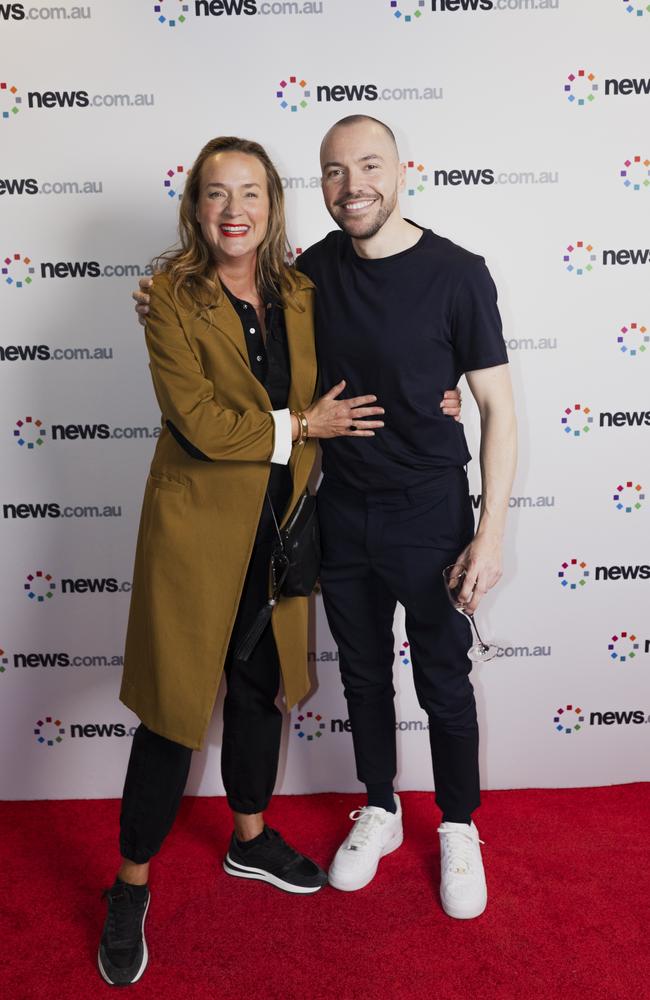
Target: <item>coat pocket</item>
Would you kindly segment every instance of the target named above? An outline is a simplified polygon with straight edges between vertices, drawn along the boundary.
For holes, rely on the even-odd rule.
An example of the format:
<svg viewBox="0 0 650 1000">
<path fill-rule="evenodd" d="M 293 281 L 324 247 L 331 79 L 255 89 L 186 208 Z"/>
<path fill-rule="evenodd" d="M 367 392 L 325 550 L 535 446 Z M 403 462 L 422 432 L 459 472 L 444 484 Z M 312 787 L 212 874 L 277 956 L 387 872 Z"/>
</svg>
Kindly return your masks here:
<svg viewBox="0 0 650 1000">
<path fill-rule="evenodd" d="M 152 487 L 159 490 L 174 492 L 181 492 L 185 490 L 189 484 L 185 482 L 175 479 L 167 475 L 159 473 L 149 473 L 149 481 Z"/>
</svg>

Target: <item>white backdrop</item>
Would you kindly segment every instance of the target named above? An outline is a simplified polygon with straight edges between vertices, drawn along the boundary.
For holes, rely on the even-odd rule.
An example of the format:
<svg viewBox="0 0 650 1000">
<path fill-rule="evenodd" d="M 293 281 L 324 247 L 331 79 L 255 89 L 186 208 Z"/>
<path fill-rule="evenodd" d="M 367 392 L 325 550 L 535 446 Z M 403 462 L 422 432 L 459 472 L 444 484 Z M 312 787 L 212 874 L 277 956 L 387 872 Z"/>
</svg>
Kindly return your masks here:
<svg viewBox="0 0 650 1000">
<path fill-rule="evenodd" d="M 518 399 L 521 460 L 512 500 L 503 581 L 479 613 L 485 633 L 504 641 L 506 655 L 473 671 L 481 720 L 483 785 L 488 788 L 601 784 L 648 779 L 650 631 L 647 624 L 649 483 L 650 247 L 650 4 L 637 0 L 333 0 L 292 3 L 255 0 L 99 0 L 80 6 L 0 3 L 0 259 L 0 360 L 2 568 L 0 579 L 0 729 L 3 794 L 11 799 L 119 795 L 135 719 L 117 700 L 139 506 L 159 418 L 129 294 L 150 258 L 173 241 L 184 176 L 204 141 L 218 134 L 240 134 L 265 144 L 285 178 L 291 244 L 304 248 L 333 228 L 321 202 L 317 172 L 319 139 L 333 121 L 357 110 L 378 116 L 393 126 L 410 167 L 404 214 L 485 256 L 497 284 Z M 333 643 L 318 603 L 310 636 L 315 692 L 286 722 L 279 792 L 358 789 Z M 401 788 L 432 788 L 426 721 L 414 695 L 402 616 L 396 617 L 395 636 Z M 219 794 L 220 709 L 218 705 L 206 753 L 195 755 L 189 791 Z M 465 421 L 473 453 L 478 455 L 476 410 L 465 393 Z M 480 489 L 476 460 L 470 470 L 475 495 Z"/>
</svg>

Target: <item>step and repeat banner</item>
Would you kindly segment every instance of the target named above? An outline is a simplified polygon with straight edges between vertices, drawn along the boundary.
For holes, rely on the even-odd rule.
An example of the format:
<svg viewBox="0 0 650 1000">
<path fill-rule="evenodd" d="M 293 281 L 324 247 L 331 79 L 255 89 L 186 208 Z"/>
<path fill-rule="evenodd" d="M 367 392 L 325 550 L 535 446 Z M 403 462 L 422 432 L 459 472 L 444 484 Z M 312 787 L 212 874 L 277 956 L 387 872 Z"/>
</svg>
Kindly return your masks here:
<svg viewBox="0 0 650 1000">
<path fill-rule="evenodd" d="M 318 154 L 320 138 L 335 119 L 357 111 L 381 118 L 395 130 L 408 171 L 402 209 L 407 217 L 485 256 L 498 287 L 520 418 L 520 465 L 510 504 L 504 579 L 479 610 L 478 624 L 504 647 L 502 656 L 473 670 L 481 721 L 483 785 L 488 788 L 594 785 L 648 779 L 650 763 L 650 528 L 650 3 L 642 0 L 118 0 L 46 5 L 0 1 L 0 425 L 2 569 L 0 576 L 0 736 L 3 795 L 14 799 L 117 796 L 121 788 L 136 718 L 117 701 L 139 510 L 159 423 L 144 344 L 129 295 L 154 255 L 174 242 L 178 209 L 189 168 L 205 140 L 220 134 L 241 135 L 264 143 L 283 177 L 294 254 L 334 228 L 321 202 Z M 286 721 L 278 791 L 287 793 L 357 790 L 348 717 L 338 675 L 337 653 L 317 599 L 309 635 L 314 692 Z M 414 696 L 409 643 L 400 609 L 394 627 L 401 789 L 432 788 L 426 719 Z M 221 729 L 219 701 L 205 753 L 195 755 L 189 789 L 200 794 L 221 794 L 219 760 Z M 474 504 L 480 504 L 477 408 L 465 391 L 464 420 L 475 459 L 470 468 Z"/>
</svg>

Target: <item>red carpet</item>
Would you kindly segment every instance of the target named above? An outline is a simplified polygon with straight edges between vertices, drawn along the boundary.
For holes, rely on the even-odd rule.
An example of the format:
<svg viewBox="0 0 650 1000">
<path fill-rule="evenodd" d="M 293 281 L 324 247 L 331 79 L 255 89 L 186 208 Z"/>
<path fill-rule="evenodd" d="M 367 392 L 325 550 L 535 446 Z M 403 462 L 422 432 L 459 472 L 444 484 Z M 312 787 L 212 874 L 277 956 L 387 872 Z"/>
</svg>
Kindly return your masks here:
<svg viewBox="0 0 650 1000">
<path fill-rule="evenodd" d="M 451 921 L 441 910 L 437 899 L 438 851 L 435 829 L 439 816 L 429 793 L 404 793 L 405 839 L 403 847 L 383 861 L 374 883 L 358 893 L 343 894 L 328 887 L 310 899 L 287 895 L 266 885 L 229 878 L 219 865 L 231 829 L 224 800 L 188 798 L 152 876 L 152 903 L 146 927 L 151 961 L 142 981 L 124 993 L 145 1000 L 412 1000 L 547 1000 L 570 997 L 585 1000 L 643 1000 L 650 996 L 650 847 L 650 797 L 647 784 L 611 788 L 487 793 L 476 817 L 482 839 L 490 896 L 487 912 L 474 922 Z M 99 891 L 112 881 L 117 862 L 115 843 L 119 806 L 118 801 L 2 803 L 3 874 L 0 987 L 6 1000 L 86 1000 L 111 994 L 93 965 L 104 912 Z M 360 802 L 357 796 L 319 795 L 277 798 L 268 814 L 268 821 L 325 866 L 348 828 L 347 813 Z"/>
</svg>

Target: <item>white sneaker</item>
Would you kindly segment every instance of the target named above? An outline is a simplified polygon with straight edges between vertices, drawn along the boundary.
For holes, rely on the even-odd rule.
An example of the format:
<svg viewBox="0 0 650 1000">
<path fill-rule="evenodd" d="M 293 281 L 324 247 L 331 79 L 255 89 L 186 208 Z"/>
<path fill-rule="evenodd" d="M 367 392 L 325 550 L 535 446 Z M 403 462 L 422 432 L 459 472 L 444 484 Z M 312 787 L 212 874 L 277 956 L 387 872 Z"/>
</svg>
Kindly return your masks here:
<svg viewBox="0 0 650 1000">
<path fill-rule="evenodd" d="M 398 848 L 403 842 L 402 813 L 399 797 L 394 795 L 398 811 L 394 814 L 380 807 L 368 806 L 362 807 L 350 813 L 350 819 L 355 821 L 353 828 L 338 850 L 328 872 L 329 884 L 342 891 L 353 891 L 363 888 L 372 880 L 376 872 L 380 859 Z"/>
<path fill-rule="evenodd" d="M 481 843 L 476 826 L 459 823 L 445 822 L 437 829 L 440 836 L 441 870 L 440 896 L 443 909 L 449 916 L 459 919 L 471 919 L 481 915 L 487 904 L 487 889 L 480 847 Z"/>
</svg>

